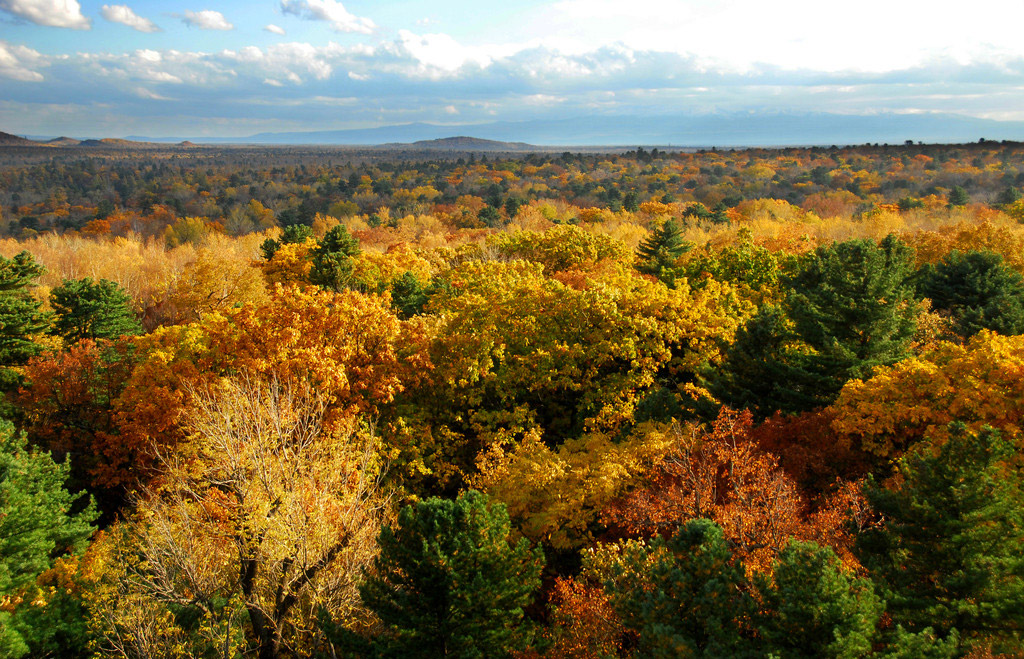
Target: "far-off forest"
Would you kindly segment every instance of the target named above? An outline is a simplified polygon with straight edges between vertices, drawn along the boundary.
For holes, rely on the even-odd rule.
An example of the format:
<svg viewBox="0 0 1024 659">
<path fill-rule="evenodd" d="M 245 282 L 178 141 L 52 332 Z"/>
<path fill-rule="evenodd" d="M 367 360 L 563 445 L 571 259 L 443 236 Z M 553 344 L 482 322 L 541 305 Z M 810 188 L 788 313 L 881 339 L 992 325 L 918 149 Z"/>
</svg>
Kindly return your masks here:
<svg viewBox="0 0 1024 659">
<path fill-rule="evenodd" d="M 0 657 L 251 658 L 363 657 L 552 658 L 986 658 L 1024 655 L 1024 144 L 981 140 L 975 143 L 684 151 L 647 148 L 616 152 L 456 153 L 314 148 L 3 149 L 0 160 Z"/>
</svg>

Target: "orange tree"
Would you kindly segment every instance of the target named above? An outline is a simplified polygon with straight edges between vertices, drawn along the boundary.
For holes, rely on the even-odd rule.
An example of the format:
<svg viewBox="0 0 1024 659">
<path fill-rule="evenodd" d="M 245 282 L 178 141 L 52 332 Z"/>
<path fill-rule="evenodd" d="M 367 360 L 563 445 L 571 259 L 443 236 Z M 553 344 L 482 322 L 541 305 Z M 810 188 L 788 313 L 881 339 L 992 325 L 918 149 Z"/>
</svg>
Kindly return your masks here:
<svg viewBox="0 0 1024 659">
<path fill-rule="evenodd" d="M 325 395 L 325 423 L 330 431 L 350 427 L 358 415 L 374 416 L 404 387 L 429 369 L 420 324 L 399 321 L 384 297 L 345 291 L 338 293 L 277 286 L 267 302 L 204 317 L 199 323 L 163 328 L 136 340 L 130 373 L 111 373 L 88 344 L 29 369 L 37 388 L 26 393 L 34 429 L 57 449 L 74 442 L 77 447 L 88 446 L 95 459 L 87 464 L 88 477 L 95 487 L 132 488 L 151 476 L 156 452 L 172 450 L 185 438 L 186 405 L 189 394 L 222 377 L 241 371 L 309 383 Z M 84 414 L 91 415 L 90 428 L 80 429 L 77 420 Z M 107 382 L 101 378 L 116 376 L 117 382 Z M 85 408 L 77 408 L 79 400 L 89 402 Z"/>
</svg>

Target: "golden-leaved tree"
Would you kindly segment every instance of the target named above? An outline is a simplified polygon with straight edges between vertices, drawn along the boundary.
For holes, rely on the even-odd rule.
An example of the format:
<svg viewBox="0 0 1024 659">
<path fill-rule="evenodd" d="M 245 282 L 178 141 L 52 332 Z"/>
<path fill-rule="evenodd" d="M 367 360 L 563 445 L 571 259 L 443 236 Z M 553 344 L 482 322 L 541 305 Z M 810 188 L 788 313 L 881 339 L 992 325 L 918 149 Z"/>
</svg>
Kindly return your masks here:
<svg viewBox="0 0 1024 659">
<path fill-rule="evenodd" d="M 604 433 L 588 433 L 581 437 L 567 440 L 557 448 L 548 447 L 534 430 L 515 447 L 495 445 L 479 457 L 480 473 L 474 483 L 506 505 L 510 515 L 522 533 L 531 540 L 562 550 L 579 548 L 593 542 L 600 513 L 641 475 L 651 470 L 672 447 L 672 435 L 664 424 L 645 423 L 624 438 L 617 438 Z"/>
<path fill-rule="evenodd" d="M 330 430 L 351 429 L 356 418 L 364 414 L 373 416 L 410 382 L 414 382 L 430 368 L 420 323 L 399 321 L 385 297 L 348 291 L 337 293 L 308 288 L 276 286 L 267 302 L 208 316 L 198 323 L 161 329 L 138 340 L 138 361 L 115 404 L 119 432 L 114 445 L 102 448 L 119 454 L 131 447 L 157 446 L 168 452 L 185 438 L 188 392 L 240 371 L 308 383 L 325 397 L 324 424 Z M 152 455 L 136 450 L 129 479 L 145 480 L 152 464 Z"/>
<path fill-rule="evenodd" d="M 447 486 L 455 485 L 475 471 L 476 456 L 496 444 L 517 443 L 532 429 L 542 434 L 543 441 L 553 446 L 584 433 L 615 432 L 633 422 L 634 409 L 661 373 L 670 373 L 683 380 L 707 361 L 717 359 L 721 345 L 733 335 L 741 308 L 728 286 L 713 282 L 695 292 L 682 285 L 673 290 L 621 266 L 573 286 L 545 276 L 542 265 L 529 262 L 468 261 L 443 274 L 446 284 L 426 307 L 436 323 L 430 348 L 431 361 L 435 366 L 426 385 L 402 397 L 409 411 L 395 437 L 404 437 L 409 460 Z"/>
<path fill-rule="evenodd" d="M 305 382 L 247 373 L 188 391 L 187 439 L 171 452 L 158 452 L 159 478 L 138 494 L 133 514 L 108 532 L 93 548 L 85 578 L 93 581 L 86 596 L 98 650 L 128 657 L 236 656 L 240 651 L 264 659 L 286 656 L 309 656 L 318 641 L 317 618 L 322 608 L 340 619 L 351 620 L 358 605 L 355 582 L 375 552 L 375 539 L 388 506 L 381 489 L 376 438 L 370 432 L 328 427 L 329 399 Z"/>
<path fill-rule="evenodd" d="M 941 441 L 947 436 L 949 423 L 956 420 L 964 422 L 974 431 L 987 425 L 1016 438 L 1024 413 L 1024 336 L 1003 336 L 983 330 L 962 345 L 942 341 L 922 354 L 876 370 L 870 379 L 848 382 L 830 411 L 834 415 L 833 426 L 848 441 L 881 459 L 891 459 L 899 456 L 914 443 L 925 438 Z"/>
</svg>

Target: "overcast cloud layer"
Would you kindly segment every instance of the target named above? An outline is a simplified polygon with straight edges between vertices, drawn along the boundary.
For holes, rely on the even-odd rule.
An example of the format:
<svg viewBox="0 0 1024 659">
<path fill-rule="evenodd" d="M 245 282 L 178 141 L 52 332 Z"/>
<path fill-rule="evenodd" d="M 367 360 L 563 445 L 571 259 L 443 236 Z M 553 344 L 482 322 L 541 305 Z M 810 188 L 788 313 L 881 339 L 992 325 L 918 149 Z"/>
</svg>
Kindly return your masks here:
<svg viewBox="0 0 1024 659">
<path fill-rule="evenodd" d="M 285 0 L 274 2 L 218 2 L 216 10 L 201 5 L 135 1 L 116 5 L 80 4 L 72 0 L 0 0 L 0 130 L 22 134 L 94 136 L 150 135 L 233 136 L 265 131 L 320 130 L 422 121 L 445 123 L 530 120 L 589 115 L 699 114 L 716 112 L 953 113 L 1000 120 L 1024 120 L 1024 47 L 1015 30 L 1024 16 L 1024 4 L 977 0 L 972 5 L 869 0 L 839 9 L 821 1 L 671 0 L 525 2 L 516 11 L 482 9 L 480 3 L 403 1 L 394 3 Z"/>
</svg>

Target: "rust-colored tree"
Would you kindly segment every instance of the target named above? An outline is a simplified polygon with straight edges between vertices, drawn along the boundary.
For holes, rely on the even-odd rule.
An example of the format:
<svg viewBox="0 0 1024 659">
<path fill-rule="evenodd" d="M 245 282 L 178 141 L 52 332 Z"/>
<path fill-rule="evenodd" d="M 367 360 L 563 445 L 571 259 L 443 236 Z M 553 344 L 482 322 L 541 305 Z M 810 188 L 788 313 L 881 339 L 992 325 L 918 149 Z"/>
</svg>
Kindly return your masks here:
<svg viewBox="0 0 1024 659">
<path fill-rule="evenodd" d="M 750 569 L 766 569 L 789 539 L 803 532 L 803 513 L 807 505 L 793 480 L 780 468 L 777 457 L 760 449 L 750 435 L 753 423 L 750 411 L 738 412 L 725 408 L 706 431 L 694 426 L 677 427 L 677 447 L 651 476 L 649 484 L 640 487 L 607 509 L 606 520 L 625 534 L 668 535 L 684 520 L 706 518 L 717 521 L 736 552 Z"/>
</svg>

